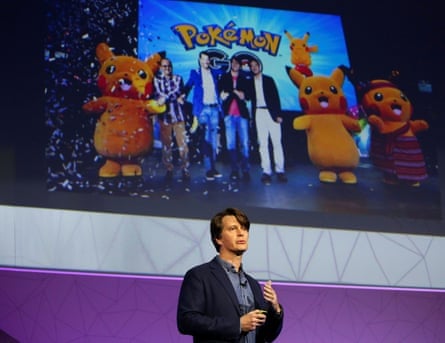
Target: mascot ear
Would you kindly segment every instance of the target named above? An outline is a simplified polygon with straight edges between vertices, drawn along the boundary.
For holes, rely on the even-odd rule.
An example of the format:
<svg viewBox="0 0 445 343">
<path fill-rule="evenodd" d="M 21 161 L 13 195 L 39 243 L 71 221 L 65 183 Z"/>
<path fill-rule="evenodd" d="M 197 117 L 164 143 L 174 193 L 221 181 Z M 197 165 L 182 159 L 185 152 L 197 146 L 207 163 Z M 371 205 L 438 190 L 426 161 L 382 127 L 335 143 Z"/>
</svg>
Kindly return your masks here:
<svg viewBox="0 0 445 343">
<path fill-rule="evenodd" d="M 286 71 L 291 80 L 297 88 L 299 88 L 303 80 L 304 80 L 305 76 L 295 69 L 288 66 L 285 66 Z"/>
<path fill-rule="evenodd" d="M 388 79 L 390 82 L 397 83 L 401 77 L 400 72 L 397 70 L 391 70 L 390 74 L 388 75 Z"/>
<path fill-rule="evenodd" d="M 96 55 L 101 65 L 103 64 L 103 62 L 109 58 L 113 57 L 114 55 L 109 46 L 105 43 L 99 43 L 96 48 Z"/>
<path fill-rule="evenodd" d="M 347 77 L 352 84 L 355 84 L 356 78 L 355 71 L 351 68 L 344 65 L 339 65 L 337 68 L 341 69 L 346 77 Z"/>
<path fill-rule="evenodd" d="M 150 55 L 145 61 L 145 62 L 149 67 L 152 72 L 155 73 L 159 70 L 161 60 L 166 57 L 166 52 L 164 51 L 160 51 L 160 52 Z"/>
<path fill-rule="evenodd" d="M 348 67 L 344 65 L 339 65 L 338 68 L 342 70 L 345 76 L 354 87 L 356 91 L 356 93 L 360 101 L 368 89 L 369 85 L 369 81 L 364 81 L 360 80 L 354 69 L 350 67 Z"/>
<path fill-rule="evenodd" d="M 340 86 L 342 86 L 344 81 L 345 76 L 344 71 L 340 68 L 335 68 L 332 73 L 331 76 L 331 78 L 337 82 Z"/>
</svg>

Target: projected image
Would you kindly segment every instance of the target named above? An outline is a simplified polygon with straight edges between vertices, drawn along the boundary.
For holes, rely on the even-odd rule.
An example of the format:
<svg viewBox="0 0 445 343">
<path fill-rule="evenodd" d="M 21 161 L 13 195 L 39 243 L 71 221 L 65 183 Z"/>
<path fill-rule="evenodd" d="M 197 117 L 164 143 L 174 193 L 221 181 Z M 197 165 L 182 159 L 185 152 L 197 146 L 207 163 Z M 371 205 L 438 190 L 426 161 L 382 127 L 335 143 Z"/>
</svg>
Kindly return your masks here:
<svg viewBox="0 0 445 343">
<path fill-rule="evenodd" d="M 157 208 L 185 206 L 191 217 L 199 217 L 199 210 L 206 206 L 238 205 L 260 210 L 271 209 L 287 211 L 292 224 L 299 224 L 294 215 L 299 211 L 344 214 L 388 215 L 404 218 L 441 220 L 441 210 L 438 171 L 434 145 L 428 139 L 429 119 L 416 112 L 416 99 L 405 94 L 403 84 L 392 78 L 363 80 L 348 55 L 347 38 L 339 15 L 184 1 L 141 0 L 121 4 L 109 1 L 63 2 L 46 0 L 48 29 L 45 44 L 46 123 L 51 132 L 45 154 L 48 165 L 47 186 L 49 192 L 92 193 L 120 196 L 125 205 L 132 197 L 146 202 L 141 214 L 158 215 Z"/>
</svg>

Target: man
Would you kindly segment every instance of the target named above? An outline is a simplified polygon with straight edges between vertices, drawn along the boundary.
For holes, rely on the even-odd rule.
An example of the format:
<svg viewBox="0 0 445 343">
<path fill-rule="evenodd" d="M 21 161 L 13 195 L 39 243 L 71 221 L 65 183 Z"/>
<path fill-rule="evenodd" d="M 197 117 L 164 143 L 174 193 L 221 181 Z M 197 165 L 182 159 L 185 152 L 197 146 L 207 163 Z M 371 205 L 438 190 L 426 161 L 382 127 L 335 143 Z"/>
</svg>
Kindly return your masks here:
<svg viewBox="0 0 445 343">
<path fill-rule="evenodd" d="M 249 171 L 250 167 L 249 162 L 249 112 L 247 108 L 245 100 L 247 96 L 247 90 L 249 86 L 247 79 L 240 73 L 240 61 L 235 57 L 231 57 L 231 70 L 222 76 L 218 84 L 219 91 L 222 101 L 222 106 L 224 117 L 226 145 L 229 155 L 231 167 L 231 171 L 230 178 L 236 181 L 239 177 L 239 167 L 241 167 L 242 174 L 245 181 L 250 181 L 250 176 Z M 238 138 L 241 151 L 241 158 L 238 157 L 237 140 Z"/>
<path fill-rule="evenodd" d="M 267 282 L 262 291 L 259 283 L 244 271 L 242 263 L 242 257 L 248 246 L 250 222 L 247 216 L 240 210 L 233 208 L 229 208 L 218 213 L 211 219 L 210 226 L 211 239 L 218 253 L 211 261 L 190 269 L 185 275 L 180 291 L 177 314 L 177 323 L 179 331 L 184 334 L 192 335 L 195 343 L 208 342 L 224 342 L 249 343 L 272 342 L 281 332 L 283 321 L 283 310 L 278 301 L 277 295 L 271 284 L 271 280 Z"/>
<path fill-rule="evenodd" d="M 199 53 L 199 70 L 191 70 L 188 81 L 186 82 L 184 96 L 185 97 L 192 88 L 194 88 L 192 104 L 193 106 L 193 114 L 197 116 L 201 128 L 204 132 L 204 138 L 202 144 L 202 152 L 204 156 L 204 165 L 206 169 L 206 179 L 210 181 L 223 176 L 216 168 L 216 159 L 218 144 L 218 132 L 220 115 L 221 107 L 220 109 L 219 98 L 217 88 L 218 77 L 220 76 L 220 72 L 210 68 L 210 59 L 208 54 L 204 51 Z"/>
<path fill-rule="evenodd" d="M 252 96 L 252 111 L 256 126 L 262 172 L 261 180 L 265 185 L 270 185 L 272 178 L 272 162 L 270 158 L 269 145 L 269 137 L 272 144 L 274 161 L 277 178 L 279 182 L 287 182 L 287 178 L 284 170 L 284 156 L 281 138 L 282 138 L 281 125 L 283 119 L 281 116 L 281 106 L 277 88 L 273 78 L 263 74 L 259 61 L 252 59 L 250 62 L 250 68 L 253 75 L 252 81 L 254 89 Z"/>
<path fill-rule="evenodd" d="M 160 127 L 160 136 L 162 143 L 162 161 L 167 171 L 165 177 L 166 181 L 171 181 L 173 177 L 173 169 L 174 169 L 172 149 L 173 145 L 172 137 L 174 133 L 180 158 L 179 162 L 182 173 L 182 177 L 183 181 L 190 181 L 189 164 L 189 159 L 188 138 L 185 123 L 185 118 L 182 107 L 183 103 L 183 99 L 181 95 L 183 91 L 183 80 L 181 76 L 173 74 L 173 68 L 172 63 L 168 58 L 163 58 L 160 63 L 161 69 L 161 74 L 155 78 L 154 83 L 156 97 L 166 103 L 167 109 L 165 113 L 157 116 Z"/>
</svg>

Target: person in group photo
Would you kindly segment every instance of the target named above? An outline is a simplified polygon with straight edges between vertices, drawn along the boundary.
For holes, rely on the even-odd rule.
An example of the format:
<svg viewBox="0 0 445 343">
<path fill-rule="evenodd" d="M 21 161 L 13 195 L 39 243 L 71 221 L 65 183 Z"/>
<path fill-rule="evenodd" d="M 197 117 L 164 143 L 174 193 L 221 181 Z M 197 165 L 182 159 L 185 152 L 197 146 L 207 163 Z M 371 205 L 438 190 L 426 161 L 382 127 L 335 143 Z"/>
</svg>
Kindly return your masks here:
<svg viewBox="0 0 445 343">
<path fill-rule="evenodd" d="M 240 178 L 240 170 L 242 173 L 242 178 L 245 182 L 250 180 L 249 147 L 250 142 L 249 137 L 249 126 L 250 114 L 246 104 L 246 100 L 248 96 L 248 81 L 240 71 L 241 62 L 234 56 L 230 60 L 230 71 L 222 75 L 219 81 L 218 86 L 222 102 L 222 106 L 224 117 L 224 126 L 226 142 L 226 146 L 229 157 L 231 169 L 230 179 L 237 180 Z"/>
<path fill-rule="evenodd" d="M 253 76 L 252 81 L 254 90 L 252 96 L 252 111 L 256 126 L 262 172 L 261 181 L 268 186 L 272 181 L 272 161 L 270 157 L 269 144 L 269 138 L 272 144 L 274 169 L 276 174 L 278 181 L 284 183 L 288 181 L 285 171 L 285 163 L 282 142 L 282 131 L 281 124 L 283 120 L 281 112 L 281 105 L 277 87 L 272 77 L 262 73 L 262 64 L 256 59 L 250 60 L 250 69 Z"/>
<path fill-rule="evenodd" d="M 185 98 L 193 88 L 193 97 L 192 102 L 193 110 L 193 114 L 197 116 L 200 128 L 203 132 L 203 138 L 201 143 L 201 147 L 204 158 L 204 166 L 206 170 L 205 176 L 207 181 L 212 181 L 216 178 L 221 178 L 222 174 L 216 169 L 216 161 L 218 145 L 218 133 L 221 109 L 220 100 L 217 87 L 221 72 L 214 69 L 210 68 L 210 59 L 209 54 L 205 51 L 199 52 L 199 68 L 191 70 L 189 77 L 185 85 L 183 98 Z"/>
<path fill-rule="evenodd" d="M 160 128 L 160 137 L 162 144 L 162 161 L 166 169 L 165 180 L 170 182 L 173 178 L 174 167 L 173 144 L 173 136 L 174 136 L 179 157 L 178 163 L 182 173 L 182 181 L 190 181 L 188 137 L 186 127 L 185 115 L 183 111 L 184 99 L 181 97 L 184 85 L 182 77 L 173 73 L 173 65 L 170 59 L 164 57 L 160 63 L 161 73 L 154 78 L 155 97 L 164 101 L 167 107 L 166 112 L 157 116 L 158 121 Z"/>
</svg>

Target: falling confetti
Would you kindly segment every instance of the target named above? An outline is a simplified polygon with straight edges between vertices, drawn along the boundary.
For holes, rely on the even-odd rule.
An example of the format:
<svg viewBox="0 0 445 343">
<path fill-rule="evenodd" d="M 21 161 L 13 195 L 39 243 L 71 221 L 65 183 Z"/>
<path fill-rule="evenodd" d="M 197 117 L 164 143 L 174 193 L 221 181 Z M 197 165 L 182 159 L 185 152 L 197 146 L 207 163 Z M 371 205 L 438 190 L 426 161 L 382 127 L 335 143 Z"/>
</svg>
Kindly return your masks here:
<svg viewBox="0 0 445 343">
<path fill-rule="evenodd" d="M 163 177 L 165 170 L 161 160 L 160 146 L 142 160 L 144 175 L 137 177 L 100 178 L 97 171 L 105 162 L 104 158 L 95 152 L 93 138 L 97 117 L 83 113 L 82 106 L 85 102 L 96 99 L 101 96 L 96 83 L 99 66 L 95 53 L 98 42 L 105 41 L 121 54 L 136 55 L 138 46 L 137 32 L 138 15 L 137 2 L 126 3 L 109 0 L 77 0 L 75 1 L 46 1 L 47 31 L 45 37 L 44 55 L 45 79 L 45 123 L 49 133 L 45 151 L 47 166 L 47 190 L 51 192 L 64 191 L 126 196 L 147 199 L 171 200 L 179 193 L 206 197 L 215 192 L 239 192 L 230 183 L 222 182 L 210 190 L 206 189 L 205 180 L 198 177 L 191 183 L 185 183 L 178 179 L 173 186 L 164 184 Z M 202 156 L 198 148 L 199 134 L 190 137 L 189 146 L 195 147 L 190 153 L 190 162 L 196 165 L 200 165 Z"/>
</svg>

